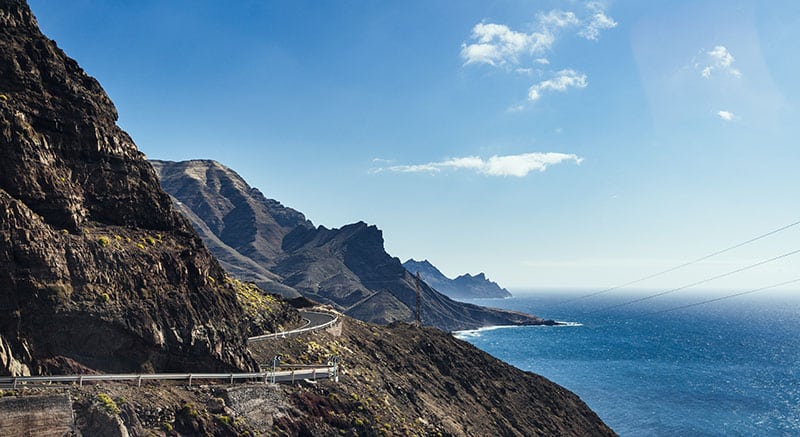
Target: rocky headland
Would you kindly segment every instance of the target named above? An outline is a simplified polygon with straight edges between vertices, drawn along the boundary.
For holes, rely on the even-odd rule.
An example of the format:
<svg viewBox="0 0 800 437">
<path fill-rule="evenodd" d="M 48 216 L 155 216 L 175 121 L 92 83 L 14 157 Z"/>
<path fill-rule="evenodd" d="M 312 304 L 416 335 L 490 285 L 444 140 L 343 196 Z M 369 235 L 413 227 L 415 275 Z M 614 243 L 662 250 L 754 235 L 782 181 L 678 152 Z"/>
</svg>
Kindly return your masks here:
<svg viewBox="0 0 800 437">
<path fill-rule="evenodd" d="M 436 290 L 454 299 L 473 299 L 496 298 L 504 298 L 511 297 L 511 293 L 506 289 L 501 287 L 495 282 L 489 280 L 483 272 L 476 275 L 464 274 L 459 276 L 454 279 L 449 278 L 427 260 L 417 261 L 412 258 L 403 263 L 404 268 L 413 274 L 419 273 L 421 278 L 429 285 Z"/>
</svg>

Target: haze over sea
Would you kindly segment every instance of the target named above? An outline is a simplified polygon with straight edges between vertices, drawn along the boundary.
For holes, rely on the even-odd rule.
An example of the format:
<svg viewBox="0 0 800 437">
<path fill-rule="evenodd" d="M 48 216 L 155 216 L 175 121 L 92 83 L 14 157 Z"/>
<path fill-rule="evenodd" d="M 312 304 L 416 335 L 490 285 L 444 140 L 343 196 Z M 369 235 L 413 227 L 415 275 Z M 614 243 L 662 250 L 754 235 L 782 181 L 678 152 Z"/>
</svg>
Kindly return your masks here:
<svg viewBox="0 0 800 437">
<path fill-rule="evenodd" d="M 648 294 L 648 292 L 605 295 L 564 303 L 566 299 L 587 293 L 515 292 L 515 298 L 471 301 L 485 305 L 530 312 L 546 318 L 574 323 L 559 327 L 511 327 L 459 332 L 456 336 L 517 367 L 540 374 L 575 392 L 608 424 L 622 436 L 693 436 L 716 435 L 769 436 L 800 435 L 800 292 L 763 292 L 675 311 L 653 314 L 658 311 L 726 294 L 707 292 L 668 296 L 604 311 L 598 310 Z"/>
</svg>

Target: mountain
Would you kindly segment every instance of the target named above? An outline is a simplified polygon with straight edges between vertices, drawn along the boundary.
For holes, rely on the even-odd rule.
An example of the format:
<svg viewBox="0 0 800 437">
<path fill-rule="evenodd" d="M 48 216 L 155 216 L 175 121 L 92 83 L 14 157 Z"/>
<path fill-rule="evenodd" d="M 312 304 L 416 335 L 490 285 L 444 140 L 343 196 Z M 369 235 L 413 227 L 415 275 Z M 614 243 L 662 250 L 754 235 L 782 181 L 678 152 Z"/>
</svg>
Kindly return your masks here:
<svg viewBox="0 0 800 437">
<path fill-rule="evenodd" d="M 176 211 L 169 196 L 161 188 L 155 172 L 129 136 L 116 125 L 117 111 L 101 86 L 41 32 L 27 4 L 21 0 L 0 0 L 0 211 L 0 373 L 13 375 L 97 370 L 120 372 L 186 370 L 223 371 L 256 367 L 246 348 L 247 329 L 252 329 L 237 296 L 237 283 L 230 280 L 186 219 Z"/>
<path fill-rule="evenodd" d="M 265 289 L 293 296 L 295 292 L 319 302 L 331 305 L 346 314 L 361 320 L 383 324 L 399 321 L 412 321 L 415 317 L 417 285 L 415 278 L 402 265 L 399 260 L 386 253 L 382 233 L 377 227 L 360 222 L 335 229 L 316 227 L 299 212 L 266 197 L 258 190 L 249 186 L 236 172 L 215 161 L 199 160 L 176 162 L 152 160 L 152 164 L 159 174 L 163 188 L 174 197 L 177 206 L 188 216 L 211 250 L 233 274 L 245 279 L 255 281 Z M 536 317 L 520 313 L 486 308 L 454 301 L 422 282 L 420 288 L 422 322 L 446 330 L 470 329 L 490 325 L 551 323 Z"/>
<path fill-rule="evenodd" d="M 427 260 L 419 261 L 410 259 L 403 264 L 404 268 L 413 274 L 419 273 L 422 280 L 435 289 L 451 298 L 458 299 L 493 298 L 504 298 L 511 297 L 511 293 L 486 277 L 484 273 L 473 276 L 469 274 L 465 274 L 453 279 L 447 277 Z"/>
</svg>

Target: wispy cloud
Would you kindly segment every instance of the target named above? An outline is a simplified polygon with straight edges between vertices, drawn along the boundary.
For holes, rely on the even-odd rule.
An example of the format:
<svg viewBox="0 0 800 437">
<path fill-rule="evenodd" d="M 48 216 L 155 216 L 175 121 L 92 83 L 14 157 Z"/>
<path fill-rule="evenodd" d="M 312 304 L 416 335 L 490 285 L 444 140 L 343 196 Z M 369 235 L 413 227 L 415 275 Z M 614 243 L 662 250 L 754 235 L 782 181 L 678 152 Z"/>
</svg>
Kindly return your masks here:
<svg viewBox="0 0 800 437">
<path fill-rule="evenodd" d="M 584 159 L 576 155 L 552 152 L 546 153 L 528 153 L 513 155 L 493 156 L 487 159 L 474 156 L 447 159 L 443 161 L 411 165 L 400 165 L 371 169 L 371 173 L 391 172 L 408 173 L 439 173 L 446 170 L 469 170 L 489 176 L 505 176 L 524 177 L 534 171 L 544 172 L 549 166 L 571 161 L 580 164 Z"/>
<path fill-rule="evenodd" d="M 583 17 L 572 11 L 553 10 L 537 13 L 535 22 L 529 26 L 535 30 L 528 32 L 515 31 L 505 24 L 481 22 L 474 26 L 471 33 L 472 43 L 462 43 L 461 54 L 466 64 L 487 64 L 493 66 L 515 65 L 526 60 L 545 65 L 550 62 L 541 55 L 552 48 L 561 33 L 569 29 L 577 30 L 577 35 L 592 40 L 597 40 L 603 30 L 617 27 L 617 22 L 607 15 L 603 6 L 597 2 L 589 2 L 584 5 Z"/>
<path fill-rule="evenodd" d="M 708 51 L 701 50 L 700 54 L 695 58 L 694 63 L 695 69 L 700 70 L 700 74 L 705 78 L 709 79 L 716 73 L 724 73 L 739 79 L 742 75 L 741 71 L 733 66 L 735 59 L 725 46 L 719 45 Z"/>
<path fill-rule="evenodd" d="M 548 91 L 564 92 L 569 88 L 584 88 L 588 86 L 588 80 L 586 75 L 575 71 L 571 69 L 566 69 L 558 72 L 553 78 L 542 81 L 530 87 L 528 93 L 528 99 L 532 101 L 536 101 L 540 99 L 543 92 Z"/>
<path fill-rule="evenodd" d="M 718 117 L 723 120 L 726 121 L 732 121 L 736 119 L 736 115 L 733 113 L 728 111 L 722 110 L 721 110 L 717 112 Z"/>
<path fill-rule="evenodd" d="M 590 40 L 598 40 L 601 30 L 611 29 L 617 26 L 619 24 L 610 17 L 606 15 L 604 11 L 597 11 L 579 33 L 580 36 Z"/>
<path fill-rule="evenodd" d="M 513 31 L 506 25 L 491 23 L 477 23 L 472 30 L 472 38 L 477 41 L 471 45 L 462 44 L 461 56 L 465 59 L 465 64 L 478 63 L 483 63 L 491 65 L 502 65 L 508 63 L 517 63 L 519 55 L 525 52 L 539 50 L 553 42 L 540 39 L 538 34 L 529 34 Z"/>
</svg>

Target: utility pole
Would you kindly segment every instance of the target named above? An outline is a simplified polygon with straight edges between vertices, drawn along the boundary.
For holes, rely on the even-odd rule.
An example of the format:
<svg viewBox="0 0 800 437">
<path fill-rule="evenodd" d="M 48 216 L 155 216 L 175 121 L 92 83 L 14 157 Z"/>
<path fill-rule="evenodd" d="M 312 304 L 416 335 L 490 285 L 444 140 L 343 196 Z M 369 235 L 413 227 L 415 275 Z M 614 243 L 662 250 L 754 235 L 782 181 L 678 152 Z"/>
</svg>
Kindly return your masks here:
<svg viewBox="0 0 800 437">
<path fill-rule="evenodd" d="M 422 326 L 421 319 L 421 280 L 419 270 L 416 274 L 415 282 L 416 294 L 416 315 L 415 322 L 417 326 Z"/>
</svg>

